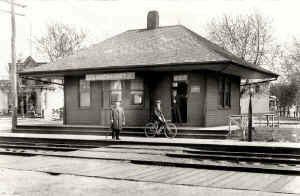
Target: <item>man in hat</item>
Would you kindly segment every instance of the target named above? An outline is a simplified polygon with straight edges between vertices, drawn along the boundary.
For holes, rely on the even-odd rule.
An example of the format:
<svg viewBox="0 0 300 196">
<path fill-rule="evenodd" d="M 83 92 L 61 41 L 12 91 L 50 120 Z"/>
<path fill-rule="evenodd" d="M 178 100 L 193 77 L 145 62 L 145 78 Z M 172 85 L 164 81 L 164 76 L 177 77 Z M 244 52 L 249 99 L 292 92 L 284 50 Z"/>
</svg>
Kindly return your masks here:
<svg viewBox="0 0 300 196">
<path fill-rule="evenodd" d="M 154 119 L 158 124 L 158 130 L 160 129 L 164 122 L 164 118 L 163 114 L 161 110 L 161 102 L 160 100 L 156 100 L 155 102 L 154 113 Z"/>
<path fill-rule="evenodd" d="M 112 135 L 112 139 L 115 139 L 120 140 L 120 132 L 125 124 L 125 116 L 124 111 L 120 104 L 121 104 L 121 100 L 119 99 L 115 102 L 115 106 L 111 111 L 111 121 Z"/>
</svg>

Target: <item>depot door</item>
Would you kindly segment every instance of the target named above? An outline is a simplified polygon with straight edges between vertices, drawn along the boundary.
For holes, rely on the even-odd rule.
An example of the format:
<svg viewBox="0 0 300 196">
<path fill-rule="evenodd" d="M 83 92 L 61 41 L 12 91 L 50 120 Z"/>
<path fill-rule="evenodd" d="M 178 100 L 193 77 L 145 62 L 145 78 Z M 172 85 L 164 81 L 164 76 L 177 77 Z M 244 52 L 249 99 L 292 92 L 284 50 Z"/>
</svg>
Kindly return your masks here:
<svg viewBox="0 0 300 196">
<path fill-rule="evenodd" d="M 172 87 L 172 121 L 175 123 L 179 123 L 179 124 L 188 122 L 188 79 L 187 74 L 175 74 L 173 78 Z"/>
</svg>

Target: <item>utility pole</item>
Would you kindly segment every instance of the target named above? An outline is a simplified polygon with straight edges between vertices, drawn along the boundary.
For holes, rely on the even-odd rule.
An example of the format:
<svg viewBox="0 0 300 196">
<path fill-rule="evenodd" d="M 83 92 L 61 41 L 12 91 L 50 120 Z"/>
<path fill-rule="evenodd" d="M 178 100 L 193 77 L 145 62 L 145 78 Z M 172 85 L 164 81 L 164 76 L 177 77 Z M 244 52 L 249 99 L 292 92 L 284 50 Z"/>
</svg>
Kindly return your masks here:
<svg viewBox="0 0 300 196">
<path fill-rule="evenodd" d="M 14 130 L 16 128 L 17 124 L 17 109 L 18 105 L 17 92 L 17 78 L 16 55 L 16 51 L 15 47 L 16 33 L 15 14 L 15 4 L 14 0 L 11 0 L 11 32 L 12 30 L 11 39 L 11 74 L 10 72 L 11 78 L 11 88 L 12 94 L 11 92 L 12 98 L 12 130 Z"/>
<path fill-rule="evenodd" d="M 16 26 L 15 17 L 16 15 L 21 16 L 26 16 L 23 14 L 19 13 L 15 13 L 15 6 L 25 8 L 28 6 L 17 3 L 16 4 L 14 0 L 0 0 L 2 2 L 10 4 L 11 10 L 9 11 L 1 9 L 0 8 L 0 12 L 9 13 L 10 13 L 11 17 L 11 32 L 12 30 L 11 37 L 11 60 L 10 75 L 11 87 L 12 111 L 11 115 L 12 117 L 12 130 L 16 128 L 17 122 L 17 110 L 18 104 L 17 85 L 17 76 L 16 57 L 16 48 L 15 44 L 16 40 Z"/>
</svg>

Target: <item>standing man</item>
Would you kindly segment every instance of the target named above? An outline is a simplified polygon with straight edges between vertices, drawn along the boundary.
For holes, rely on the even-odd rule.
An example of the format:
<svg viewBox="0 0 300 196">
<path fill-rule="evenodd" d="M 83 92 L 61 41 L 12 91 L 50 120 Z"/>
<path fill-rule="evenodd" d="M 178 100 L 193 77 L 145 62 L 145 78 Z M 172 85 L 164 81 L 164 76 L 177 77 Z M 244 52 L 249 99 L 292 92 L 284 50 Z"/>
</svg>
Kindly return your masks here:
<svg viewBox="0 0 300 196">
<path fill-rule="evenodd" d="M 111 121 L 112 135 L 112 139 L 120 140 L 120 132 L 125 124 L 125 116 L 123 108 L 120 106 L 121 102 L 121 100 L 119 99 L 115 102 L 115 106 L 111 111 Z"/>
</svg>

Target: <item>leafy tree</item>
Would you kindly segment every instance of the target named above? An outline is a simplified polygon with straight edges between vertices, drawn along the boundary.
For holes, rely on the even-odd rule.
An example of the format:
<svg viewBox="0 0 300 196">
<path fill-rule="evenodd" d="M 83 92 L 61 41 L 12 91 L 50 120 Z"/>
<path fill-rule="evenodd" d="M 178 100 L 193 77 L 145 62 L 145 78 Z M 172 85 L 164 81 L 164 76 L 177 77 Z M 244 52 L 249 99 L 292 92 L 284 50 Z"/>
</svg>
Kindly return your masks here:
<svg viewBox="0 0 300 196">
<path fill-rule="evenodd" d="M 284 56 L 282 59 L 282 65 L 284 72 L 285 70 L 286 80 L 284 80 L 290 83 L 288 84 L 292 84 L 295 85 L 296 96 L 294 102 L 294 104 L 300 105 L 300 41 L 295 38 L 292 44 L 287 47 L 286 47 Z"/>
<path fill-rule="evenodd" d="M 60 58 L 71 55 L 76 51 L 82 48 L 85 40 L 87 36 L 86 32 L 82 30 L 78 30 L 74 27 L 66 24 L 55 23 L 47 25 L 47 29 L 46 34 L 36 39 L 36 46 L 38 51 L 47 56 L 51 62 L 55 61 Z"/>
<path fill-rule="evenodd" d="M 275 95 L 279 101 L 281 107 L 289 107 L 295 104 L 296 99 L 298 90 L 297 83 L 298 82 L 294 79 L 287 83 L 276 83 L 271 86 L 270 91 L 271 95 Z"/>
</svg>

